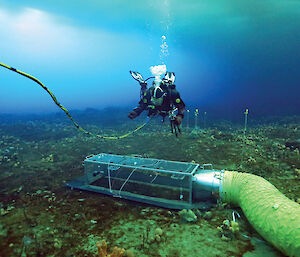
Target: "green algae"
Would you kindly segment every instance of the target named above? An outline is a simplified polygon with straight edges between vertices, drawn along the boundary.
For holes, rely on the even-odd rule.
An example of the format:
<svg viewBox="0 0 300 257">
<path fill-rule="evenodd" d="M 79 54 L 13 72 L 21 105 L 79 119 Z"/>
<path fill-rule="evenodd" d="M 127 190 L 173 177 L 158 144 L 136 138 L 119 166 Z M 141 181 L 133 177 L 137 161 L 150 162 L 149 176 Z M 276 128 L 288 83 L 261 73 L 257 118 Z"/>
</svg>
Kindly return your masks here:
<svg viewBox="0 0 300 257">
<path fill-rule="evenodd" d="M 256 245 L 250 239 L 258 236 L 241 213 L 239 221 L 241 237 L 223 240 L 217 228 L 227 219 L 231 219 L 233 209 L 229 206 L 217 205 L 211 209 L 211 217 L 207 218 L 201 210 L 196 222 L 189 224 L 182 223 L 177 211 L 162 209 L 88 192 L 74 191 L 65 187 L 65 182 L 73 179 L 83 174 L 82 162 L 86 156 L 102 152 L 129 155 L 136 154 L 146 157 L 183 161 L 195 161 L 199 163 L 212 163 L 216 169 L 240 170 L 262 176 L 271 182 L 282 192 L 290 198 L 296 201 L 300 199 L 300 164 L 299 151 L 286 147 L 284 143 L 300 139 L 299 120 L 286 117 L 276 123 L 264 122 L 251 123 L 247 130 L 246 139 L 241 125 L 220 121 L 211 121 L 205 130 L 195 130 L 183 128 L 183 133 L 178 139 L 169 132 L 168 125 L 153 121 L 148 127 L 132 136 L 119 141 L 100 140 L 80 134 L 69 124 L 60 119 L 52 118 L 48 121 L 35 119 L 34 123 L 25 120 L 13 123 L 1 122 L 0 129 L 0 207 L 1 211 L 0 256 L 21 256 L 23 237 L 31 238 L 32 242 L 25 249 L 28 256 L 96 256 L 96 242 L 105 239 L 111 249 L 116 246 L 131 250 L 137 256 L 239 256 L 255 252 Z M 137 123 L 123 122 L 116 126 L 111 116 L 105 123 L 90 122 L 85 114 L 85 127 L 97 133 L 112 134 L 122 134 L 135 127 Z M 156 228 L 161 228 L 163 232 L 159 240 L 149 240 L 154 236 Z M 283 256 L 279 252 L 273 249 L 275 256 Z"/>
</svg>

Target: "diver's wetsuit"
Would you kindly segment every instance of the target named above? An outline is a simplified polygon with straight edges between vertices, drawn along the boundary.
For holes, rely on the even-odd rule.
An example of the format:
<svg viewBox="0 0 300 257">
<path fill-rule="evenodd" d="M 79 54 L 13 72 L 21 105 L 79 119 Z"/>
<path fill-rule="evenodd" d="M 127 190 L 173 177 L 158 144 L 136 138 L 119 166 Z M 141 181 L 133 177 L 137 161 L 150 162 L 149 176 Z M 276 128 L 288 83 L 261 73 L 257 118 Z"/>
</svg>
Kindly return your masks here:
<svg viewBox="0 0 300 257">
<path fill-rule="evenodd" d="M 167 116 L 174 106 L 178 109 L 178 115 L 182 116 L 182 118 L 184 117 L 185 105 L 180 96 L 179 92 L 176 90 L 175 85 L 171 85 L 167 86 L 162 84 L 160 87 L 161 88 L 163 92 L 161 97 L 160 98 L 156 98 L 153 96 L 154 94 L 155 87 L 153 86 L 148 89 L 147 90 L 144 94 L 140 102 L 139 101 L 139 106 L 134 109 L 134 112 L 138 113 L 137 114 L 137 116 L 141 114 L 144 110 L 148 110 L 148 116 L 150 116 L 158 114 L 164 117 Z"/>
</svg>

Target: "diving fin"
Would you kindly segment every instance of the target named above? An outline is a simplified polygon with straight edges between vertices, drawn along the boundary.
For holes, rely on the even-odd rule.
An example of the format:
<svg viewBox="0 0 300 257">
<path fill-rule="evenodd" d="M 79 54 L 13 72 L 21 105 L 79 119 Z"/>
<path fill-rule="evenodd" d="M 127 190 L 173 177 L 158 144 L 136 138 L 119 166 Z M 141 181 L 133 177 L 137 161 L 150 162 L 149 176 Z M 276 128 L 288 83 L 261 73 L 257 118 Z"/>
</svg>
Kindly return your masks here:
<svg viewBox="0 0 300 257">
<path fill-rule="evenodd" d="M 133 71 L 129 71 L 132 77 L 136 80 L 141 84 L 145 84 L 145 81 L 140 73 Z"/>
<path fill-rule="evenodd" d="M 164 80 L 168 82 L 170 81 L 171 83 L 169 84 L 174 84 L 175 80 L 175 73 L 173 72 L 166 72 L 165 76 L 163 80 Z"/>
</svg>

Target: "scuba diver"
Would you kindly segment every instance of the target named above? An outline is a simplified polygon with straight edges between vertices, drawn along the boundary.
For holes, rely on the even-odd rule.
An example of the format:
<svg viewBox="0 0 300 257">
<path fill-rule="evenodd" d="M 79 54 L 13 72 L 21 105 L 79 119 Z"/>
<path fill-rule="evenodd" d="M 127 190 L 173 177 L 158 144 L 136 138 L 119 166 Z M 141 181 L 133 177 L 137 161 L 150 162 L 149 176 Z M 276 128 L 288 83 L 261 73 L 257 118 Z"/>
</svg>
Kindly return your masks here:
<svg viewBox="0 0 300 257">
<path fill-rule="evenodd" d="M 134 109 L 129 113 L 128 118 L 134 119 L 141 114 L 144 110 L 148 110 L 148 117 L 159 115 L 163 117 L 163 122 L 166 116 L 168 116 L 170 121 L 171 132 L 176 134 L 176 138 L 180 132 L 181 133 L 180 125 L 184 117 L 185 105 L 181 98 L 179 93 L 176 89 L 176 87 L 174 84 L 175 80 L 175 76 L 174 72 L 166 72 L 164 79 L 157 85 L 154 80 L 150 88 L 147 88 L 147 80 L 154 77 L 144 80 L 140 73 L 136 72 L 130 71 L 131 76 L 140 83 L 141 87 L 140 99 L 139 106 Z"/>
</svg>

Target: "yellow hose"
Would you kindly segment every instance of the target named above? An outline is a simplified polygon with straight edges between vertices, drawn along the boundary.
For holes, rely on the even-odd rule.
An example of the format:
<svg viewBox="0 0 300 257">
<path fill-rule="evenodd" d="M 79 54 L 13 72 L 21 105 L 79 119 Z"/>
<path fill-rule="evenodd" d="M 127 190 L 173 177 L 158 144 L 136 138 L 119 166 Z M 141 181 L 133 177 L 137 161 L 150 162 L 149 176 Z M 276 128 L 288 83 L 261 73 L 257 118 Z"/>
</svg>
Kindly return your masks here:
<svg viewBox="0 0 300 257">
<path fill-rule="evenodd" d="M 41 86 L 50 95 L 52 99 L 58 107 L 64 111 L 67 116 L 78 130 L 88 135 L 98 137 L 96 138 L 105 139 L 116 140 L 125 138 L 136 132 L 146 126 L 148 122 L 150 119 L 147 118 L 146 122 L 145 122 L 141 125 L 132 131 L 120 136 L 106 136 L 95 134 L 86 130 L 77 123 L 66 108 L 60 104 L 55 96 L 41 81 L 31 75 L 16 69 L 12 67 L 2 63 L 0 63 L 0 67 L 1 66 L 17 73 L 32 80 Z"/>
<path fill-rule="evenodd" d="M 225 171 L 223 179 L 222 187 L 220 187 L 220 193 L 223 201 L 240 206 L 251 225 L 254 227 L 261 236 L 285 254 L 289 256 L 300 257 L 300 205 L 285 196 L 270 183 L 263 178 L 252 174 L 236 172 L 234 171 Z"/>
</svg>

